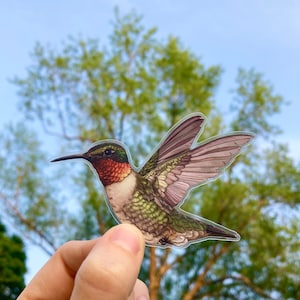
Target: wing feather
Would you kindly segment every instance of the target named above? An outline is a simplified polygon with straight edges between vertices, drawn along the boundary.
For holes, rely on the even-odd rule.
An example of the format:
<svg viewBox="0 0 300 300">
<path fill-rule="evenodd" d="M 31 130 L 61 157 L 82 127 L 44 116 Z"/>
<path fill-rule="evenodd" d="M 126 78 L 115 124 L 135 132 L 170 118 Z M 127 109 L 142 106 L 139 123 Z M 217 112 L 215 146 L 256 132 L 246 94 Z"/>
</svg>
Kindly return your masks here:
<svg viewBox="0 0 300 300">
<path fill-rule="evenodd" d="M 216 138 L 198 146 L 195 148 L 182 154 L 182 157 L 177 157 L 172 160 L 165 163 L 160 166 L 156 175 L 160 180 L 164 180 L 167 184 L 163 186 L 158 185 L 160 190 L 161 200 L 172 207 L 179 205 L 184 199 L 191 188 L 202 184 L 209 180 L 213 179 L 219 176 L 223 169 L 227 167 L 239 153 L 242 147 L 246 145 L 253 137 L 251 134 L 244 133 L 240 134 L 233 134 Z"/>
<path fill-rule="evenodd" d="M 145 164 L 139 172 L 143 177 L 156 168 L 156 167 L 169 159 L 185 151 L 190 149 L 194 141 L 199 135 L 201 131 L 201 127 L 205 120 L 205 118 L 200 114 L 191 114 L 190 116 L 178 124 L 173 127 L 170 131 L 166 138 L 162 141 L 160 147 Z"/>
<path fill-rule="evenodd" d="M 173 207 L 179 205 L 184 199 L 191 188 L 202 184 L 211 179 L 218 177 L 224 168 L 228 166 L 239 153 L 242 147 L 249 143 L 253 136 L 252 134 L 244 133 L 235 133 L 211 139 L 201 144 L 197 144 L 192 147 L 201 132 L 201 128 L 205 120 L 203 116 L 199 114 L 193 114 L 177 125 L 172 129 L 167 137 L 162 142 L 159 148 L 139 171 L 139 174 L 151 181 L 153 185 L 157 190 L 161 198 L 157 200 L 164 207 L 168 206 Z"/>
</svg>

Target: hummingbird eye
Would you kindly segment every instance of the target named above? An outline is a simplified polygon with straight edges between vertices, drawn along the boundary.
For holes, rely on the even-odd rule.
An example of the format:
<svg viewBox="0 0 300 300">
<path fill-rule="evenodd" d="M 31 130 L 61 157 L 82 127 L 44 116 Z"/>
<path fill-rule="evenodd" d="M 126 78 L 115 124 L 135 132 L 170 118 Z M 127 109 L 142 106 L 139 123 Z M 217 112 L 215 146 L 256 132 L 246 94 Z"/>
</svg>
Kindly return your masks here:
<svg viewBox="0 0 300 300">
<path fill-rule="evenodd" d="M 114 151 L 110 148 L 108 148 L 104 150 L 105 157 L 106 156 L 110 156 Z"/>
</svg>

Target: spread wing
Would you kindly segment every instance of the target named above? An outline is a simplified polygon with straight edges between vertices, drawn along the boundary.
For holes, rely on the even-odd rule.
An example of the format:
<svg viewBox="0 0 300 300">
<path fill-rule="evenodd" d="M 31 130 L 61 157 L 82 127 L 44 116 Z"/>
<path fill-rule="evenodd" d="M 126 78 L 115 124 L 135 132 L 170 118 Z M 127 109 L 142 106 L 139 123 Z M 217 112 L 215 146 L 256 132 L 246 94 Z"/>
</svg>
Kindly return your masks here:
<svg viewBox="0 0 300 300">
<path fill-rule="evenodd" d="M 178 125 L 163 142 L 161 146 L 154 154 L 141 170 L 139 173 L 152 182 L 153 185 L 160 195 L 160 200 L 162 205 L 166 204 L 172 207 L 179 205 L 184 199 L 189 190 L 193 187 L 201 184 L 220 175 L 221 171 L 231 163 L 234 158 L 238 155 L 242 147 L 248 143 L 254 136 L 247 133 L 234 133 L 229 135 L 218 137 L 201 144 L 197 145 L 191 149 L 193 142 L 199 133 L 200 127 L 205 118 L 199 115 L 190 117 Z"/>
<path fill-rule="evenodd" d="M 199 114 L 190 114 L 189 117 L 182 121 L 171 130 L 167 136 L 165 140 L 162 141 L 160 147 L 144 165 L 139 172 L 141 175 L 146 176 L 148 173 L 148 178 L 156 168 L 169 160 L 190 149 L 191 146 L 195 139 L 200 135 L 201 127 L 205 120 L 203 116 Z"/>
</svg>

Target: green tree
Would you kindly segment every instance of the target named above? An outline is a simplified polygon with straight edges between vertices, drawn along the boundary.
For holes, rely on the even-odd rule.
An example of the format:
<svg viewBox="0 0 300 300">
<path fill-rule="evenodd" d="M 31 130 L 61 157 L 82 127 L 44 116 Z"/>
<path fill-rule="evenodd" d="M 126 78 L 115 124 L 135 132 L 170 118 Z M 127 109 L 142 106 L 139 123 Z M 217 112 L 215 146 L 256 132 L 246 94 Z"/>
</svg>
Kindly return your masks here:
<svg viewBox="0 0 300 300">
<path fill-rule="evenodd" d="M 147 249 L 140 277 L 147 282 L 152 299 L 257 299 L 286 298 L 295 299 L 299 297 L 299 277 L 295 262 L 299 259 L 299 224 L 293 216 L 299 217 L 299 198 L 300 166 L 290 158 L 287 147 L 277 143 L 275 139 L 280 130 L 270 122 L 275 113 L 279 112 L 284 102 L 283 98 L 275 94 L 271 85 L 262 75 L 252 70 L 239 70 L 231 108 L 231 120 L 226 127 L 222 113 L 217 107 L 214 96 L 221 74 L 221 68 L 217 66 L 205 67 L 199 58 L 183 46 L 177 38 L 171 37 L 163 41 L 156 39 L 156 28 L 145 29 L 139 16 L 133 13 L 122 17 L 117 12 L 107 47 L 101 47 L 96 39 L 71 38 L 57 50 L 37 44 L 32 55 L 32 63 L 25 78 L 14 78 L 20 97 L 20 106 L 28 127 L 39 122 L 47 135 L 47 140 L 44 145 L 39 145 L 24 126 L 17 127 L 2 139 L 6 153 L 2 153 L 3 171 L 0 175 L 0 184 L 4 187 L 1 197 L 9 214 L 19 225 L 19 229 L 31 233 L 30 239 L 51 254 L 64 240 L 75 238 L 90 238 L 101 234 L 115 223 L 108 212 L 98 181 L 89 169 L 79 164 L 75 169 L 64 164 L 56 175 L 40 152 L 45 148 L 52 155 L 80 151 L 92 142 L 106 138 L 118 138 L 128 145 L 136 164 L 140 164 L 172 125 L 190 112 L 200 111 L 208 116 L 208 123 L 201 139 L 232 130 L 253 131 L 257 136 L 255 145 L 237 159 L 220 179 L 193 191 L 184 207 L 187 210 L 235 229 L 242 235 L 240 243 L 208 242 L 192 245 L 185 249 Z"/>
<path fill-rule="evenodd" d="M 7 213 L 5 217 L 19 230 L 21 235 L 25 237 L 32 243 L 41 247 L 44 251 L 50 255 L 55 251 L 60 243 L 69 237 L 69 233 L 66 233 L 65 227 L 72 229 L 72 213 L 65 219 L 65 213 L 66 205 L 64 201 L 64 194 L 57 195 L 56 190 L 64 188 L 59 183 L 54 180 L 61 174 L 50 174 L 45 166 L 47 159 L 41 148 L 40 142 L 36 139 L 37 133 L 29 129 L 22 123 L 18 123 L 6 127 L 0 136 L 1 145 L 0 160 L 0 198 Z"/>
<path fill-rule="evenodd" d="M 7 235 L 5 226 L 0 222 L 0 298 L 4 300 L 16 299 L 16 298 L 25 286 L 24 279 L 24 275 L 26 272 L 26 267 L 25 263 L 26 257 L 22 240 L 18 236 L 14 235 L 10 236 Z"/>
</svg>

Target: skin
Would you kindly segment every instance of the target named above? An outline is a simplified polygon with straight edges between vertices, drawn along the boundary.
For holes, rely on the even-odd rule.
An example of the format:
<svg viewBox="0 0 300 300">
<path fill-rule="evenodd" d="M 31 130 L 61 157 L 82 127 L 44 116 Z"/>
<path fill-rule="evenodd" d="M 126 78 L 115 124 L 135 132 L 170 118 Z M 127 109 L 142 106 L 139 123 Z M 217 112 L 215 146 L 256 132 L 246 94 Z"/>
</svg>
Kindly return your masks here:
<svg viewBox="0 0 300 300">
<path fill-rule="evenodd" d="M 144 254 L 145 242 L 142 234 L 135 226 L 127 224 L 122 224 L 112 228 L 101 237 L 94 240 L 84 241 L 72 241 L 68 242 L 58 249 L 56 252 L 34 277 L 17 299 L 20 300 L 47 300 L 54 299 L 58 300 L 73 299 L 113 299 L 145 300 L 149 299 L 148 289 L 144 283 L 137 278 Z"/>
</svg>

